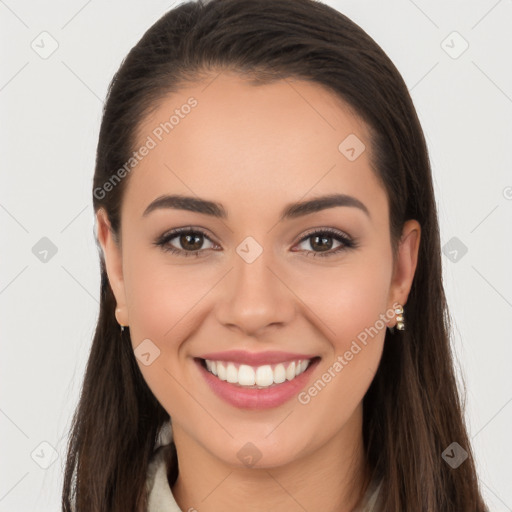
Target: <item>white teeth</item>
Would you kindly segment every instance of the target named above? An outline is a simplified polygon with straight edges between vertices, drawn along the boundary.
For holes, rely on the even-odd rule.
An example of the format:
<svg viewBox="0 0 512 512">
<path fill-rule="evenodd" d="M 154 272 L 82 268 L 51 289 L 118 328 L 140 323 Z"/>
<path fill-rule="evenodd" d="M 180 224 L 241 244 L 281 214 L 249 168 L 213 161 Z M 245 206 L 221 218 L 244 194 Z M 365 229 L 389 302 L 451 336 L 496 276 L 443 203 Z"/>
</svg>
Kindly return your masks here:
<svg viewBox="0 0 512 512">
<path fill-rule="evenodd" d="M 255 384 L 255 373 L 254 369 L 250 366 L 246 365 L 240 365 L 238 373 L 238 384 L 246 386 L 251 386 Z"/>
<path fill-rule="evenodd" d="M 218 362 L 217 365 L 217 373 L 220 380 L 227 380 L 227 371 L 225 366 L 224 365 L 224 364 Z"/>
<path fill-rule="evenodd" d="M 258 386 L 265 387 L 269 386 L 274 383 L 273 377 L 274 377 L 272 369 L 270 365 L 264 365 L 266 366 L 261 366 L 257 368 L 255 381 Z"/>
<path fill-rule="evenodd" d="M 286 381 L 292 380 L 306 370 L 310 363 L 310 360 L 299 360 L 286 363 L 281 363 L 274 365 L 264 365 L 257 367 L 241 364 L 238 366 L 232 362 L 205 360 L 206 367 L 210 373 L 216 375 L 219 379 L 233 384 L 237 384 L 241 386 L 265 388 L 275 384 L 280 384 Z"/>
<path fill-rule="evenodd" d="M 237 383 L 238 381 L 238 372 L 234 364 L 232 363 L 228 363 L 227 368 L 226 375 L 227 379 L 226 377 L 227 382 L 232 383 Z"/>
<path fill-rule="evenodd" d="M 287 367 L 286 372 L 286 379 L 288 380 L 292 380 L 295 376 L 295 368 L 296 364 L 297 363 L 293 362 Z"/>
<path fill-rule="evenodd" d="M 286 379 L 286 372 L 285 368 L 283 364 L 277 364 L 274 370 L 274 383 L 278 384 L 284 382 Z"/>
</svg>

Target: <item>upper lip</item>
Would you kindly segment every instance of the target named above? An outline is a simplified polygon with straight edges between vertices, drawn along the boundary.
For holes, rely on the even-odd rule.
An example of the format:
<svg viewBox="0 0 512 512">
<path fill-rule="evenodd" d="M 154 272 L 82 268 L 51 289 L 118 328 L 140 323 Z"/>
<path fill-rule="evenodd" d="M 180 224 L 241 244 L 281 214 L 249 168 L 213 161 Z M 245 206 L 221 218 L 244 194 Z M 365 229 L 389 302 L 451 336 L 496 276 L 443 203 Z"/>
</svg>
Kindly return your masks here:
<svg viewBox="0 0 512 512">
<path fill-rule="evenodd" d="M 214 352 L 201 355 L 200 358 L 215 361 L 226 361 L 249 365 L 250 366 L 259 366 L 267 364 L 276 364 L 291 361 L 314 359 L 315 355 L 302 354 L 276 351 L 269 351 L 253 353 L 239 350 L 229 350 L 231 351 L 218 352 Z"/>
</svg>

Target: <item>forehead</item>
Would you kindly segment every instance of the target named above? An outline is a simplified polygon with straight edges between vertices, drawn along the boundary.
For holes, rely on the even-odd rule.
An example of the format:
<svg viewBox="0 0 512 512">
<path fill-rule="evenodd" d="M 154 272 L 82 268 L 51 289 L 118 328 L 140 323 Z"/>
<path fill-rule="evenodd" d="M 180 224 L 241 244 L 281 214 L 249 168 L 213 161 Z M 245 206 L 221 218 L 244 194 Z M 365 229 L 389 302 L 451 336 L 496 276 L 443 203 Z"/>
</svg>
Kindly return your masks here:
<svg viewBox="0 0 512 512">
<path fill-rule="evenodd" d="M 317 83 L 288 79 L 255 86 L 236 74 L 219 73 L 204 81 L 189 85 L 165 97 L 158 106 L 138 127 L 138 149 L 145 144 L 151 148 L 131 172 L 124 203 L 141 215 L 148 203 L 162 194 L 177 193 L 220 201 L 226 204 L 229 216 L 229 203 L 249 209 L 263 205 L 271 211 L 275 205 L 276 212 L 281 211 L 283 204 L 314 196 L 335 192 L 353 195 L 365 203 L 369 209 L 384 213 L 387 208 L 385 193 L 370 166 L 370 143 L 367 127 L 337 96 Z"/>
</svg>

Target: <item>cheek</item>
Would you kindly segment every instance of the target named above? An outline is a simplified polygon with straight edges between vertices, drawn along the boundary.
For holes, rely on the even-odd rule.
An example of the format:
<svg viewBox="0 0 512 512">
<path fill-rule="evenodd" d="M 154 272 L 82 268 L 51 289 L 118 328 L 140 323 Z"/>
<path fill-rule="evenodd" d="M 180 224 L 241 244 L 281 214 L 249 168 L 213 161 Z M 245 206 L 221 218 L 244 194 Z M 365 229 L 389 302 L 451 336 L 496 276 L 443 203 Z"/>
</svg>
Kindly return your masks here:
<svg viewBox="0 0 512 512">
<path fill-rule="evenodd" d="M 386 331 L 387 293 L 388 275 L 380 270 L 372 273 L 364 273 L 352 272 L 346 276 L 342 285 L 331 285 L 327 287 L 332 300 L 326 301 L 321 308 L 317 307 L 323 322 L 317 322 L 329 344 L 326 356 L 312 385 L 303 392 L 298 401 L 311 411 L 329 410 L 329 417 L 322 426 L 334 433 L 339 426 L 346 423 L 362 400 L 376 373 L 382 353 Z"/>
<path fill-rule="evenodd" d="M 136 355 L 138 365 L 145 381 L 155 397 L 168 413 L 179 418 L 186 417 L 190 408 L 190 396 L 182 387 L 183 358 L 180 351 L 181 343 L 199 324 L 195 308 L 211 286 L 204 276 L 188 267 L 188 271 L 178 265 L 170 265 L 166 263 L 166 257 L 158 254 L 155 250 L 138 250 L 133 247 L 127 255 L 124 265 L 125 285 L 128 304 L 131 343 Z M 141 354 L 149 353 L 150 363 L 146 364 Z"/>
<path fill-rule="evenodd" d="M 375 253 L 375 258 L 368 258 L 355 264 L 349 268 L 341 269 L 337 280 L 325 282 L 331 300 L 327 301 L 321 309 L 330 328 L 324 332 L 331 345 L 332 355 L 325 362 L 316 388 L 323 391 L 310 390 L 313 395 L 317 392 L 320 396 L 317 405 L 321 406 L 322 401 L 325 407 L 337 403 L 340 407 L 332 409 L 333 416 L 338 422 L 344 422 L 362 399 L 373 379 L 381 358 L 386 329 L 386 313 L 389 313 L 387 304 L 392 266 L 391 260 L 379 259 Z"/>
<path fill-rule="evenodd" d="M 130 322 L 133 326 L 131 333 L 136 339 L 153 338 L 160 342 L 172 340 L 177 333 L 197 322 L 197 318 L 194 319 L 194 309 L 215 281 L 212 271 L 194 264 L 176 264 L 176 257 L 167 255 L 158 248 L 140 249 L 140 242 L 138 247 L 132 247 L 127 250 L 127 256 L 124 264 L 125 284 Z"/>
<path fill-rule="evenodd" d="M 388 307 L 388 299 L 392 268 L 391 258 L 382 258 L 382 252 L 376 250 L 373 254 L 368 251 L 340 262 L 338 266 L 310 270 L 308 280 L 302 280 L 295 289 L 306 305 L 304 312 L 314 324 L 320 328 L 325 338 L 329 340 L 336 353 L 343 352 L 349 348 L 352 341 L 358 337 L 363 338 L 368 329 L 376 328 L 380 332 L 385 333 L 385 326 L 379 316 L 385 314 Z"/>
<path fill-rule="evenodd" d="M 355 339 L 364 342 L 369 332 L 375 337 L 379 333 L 384 332 L 386 324 L 382 322 L 381 315 L 386 313 L 388 292 L 388 279 L 379 280 L 379 276 L 368 272 L 360 276 L 352 275 L 339 297 L 339 301 L 337 305 L 337 316 L 338 320 L 335 324 L 337 345 L 340 350 L 346 350 Z"/>
</svg>

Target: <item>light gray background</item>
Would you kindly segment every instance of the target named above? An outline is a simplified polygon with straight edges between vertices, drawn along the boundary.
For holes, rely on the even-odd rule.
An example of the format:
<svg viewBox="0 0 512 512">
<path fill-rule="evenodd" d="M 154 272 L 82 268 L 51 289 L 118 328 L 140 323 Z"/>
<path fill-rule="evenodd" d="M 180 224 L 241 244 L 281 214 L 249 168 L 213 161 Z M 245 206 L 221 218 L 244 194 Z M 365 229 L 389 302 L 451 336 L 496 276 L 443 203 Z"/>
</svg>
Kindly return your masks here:
<svg viewBox="0 0 512 512">
<path fill-rule="evenodd" d="M 1 159 L 0 218 L 2 229 L 0 257 L 1 370 L 0 403 L 0 511 L 59 511 L 67 431 L 79 392 L 98 311 L 99 261 L 93 235 L 94 221 L 91 198 L 93 167 L 102 106 L 109 81 L 123 58 L 147 28 L 174 4 L 169 1 L 78 0 L 39 2 L 0 0 L 1 65 L 0 78 Z M 467 386 L 467 417 L 485 497 L 493 511 L 512 511 L 512 483 L 510 434 L 512 423 L 511 328 L 512 310 L 512 221 L 512 67 L 512 0 L 446 1 L 435 0 L 349 1 L 326 1 L 354 20 L 380 44 L 397 66 L 409 87 L 427 138 L 434 174 L 442 236 L 445 286 L 456 327 L 454 345 Z M 50 238 L 58 252 L 44 264 L 31 250 L 42 237 Z M 59 46 L 46 60 L 39 53 L 51 49 L 52 37 Z M 466 40 L 470 47 L 459 55 Z M 45 30 L 52 36 L 39 36 Z"/>
</svg>

